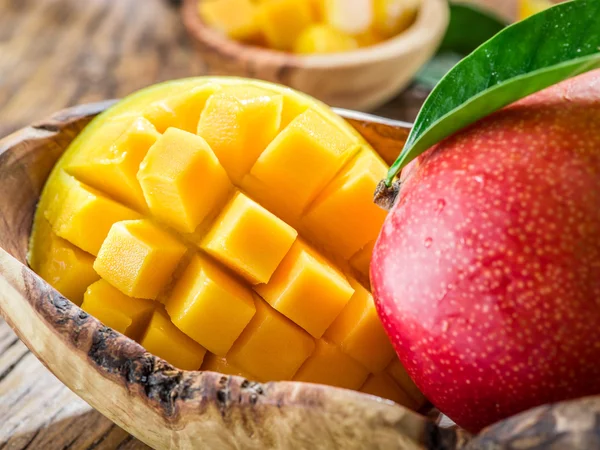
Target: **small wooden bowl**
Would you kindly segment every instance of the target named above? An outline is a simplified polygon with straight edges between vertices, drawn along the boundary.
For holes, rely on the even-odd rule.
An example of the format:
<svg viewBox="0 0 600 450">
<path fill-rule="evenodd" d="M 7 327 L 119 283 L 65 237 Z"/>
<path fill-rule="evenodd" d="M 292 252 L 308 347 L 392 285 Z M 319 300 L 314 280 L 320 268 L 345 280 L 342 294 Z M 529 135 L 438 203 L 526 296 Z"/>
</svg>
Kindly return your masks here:
<svg viewBox="0 0 600 450">
<path fill-rule="evenodd" d="M 380 44 L 350 52 L 334 54 L 302 56 L 243 44 L 230 39 L 203 23 L 198 13 L 198 0 L 184 0 L 182 11 L 184 24 L 195 43 L 210 72 L 220 75 L 229 75 L 258 78 L 290 86 L 320 99 L 329 105 L 360 110 L 369 110 L 381 105 L 395 96 L 406 86 L 421 67 L 435 52 L 444 35 L 449 19 L 448 1 L 444 0 L 423 0 L 423 4 L 415 23 L 403 33 Z"/>
</svg>

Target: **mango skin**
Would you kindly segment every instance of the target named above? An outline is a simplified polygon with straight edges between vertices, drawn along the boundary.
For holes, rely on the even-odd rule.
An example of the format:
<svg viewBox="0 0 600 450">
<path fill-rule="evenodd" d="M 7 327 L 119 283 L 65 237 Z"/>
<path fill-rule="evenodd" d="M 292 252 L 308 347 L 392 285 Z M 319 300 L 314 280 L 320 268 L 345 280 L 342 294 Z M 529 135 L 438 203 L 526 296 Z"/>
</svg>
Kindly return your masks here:
<svg viewBox="0 0 600 450">
<path fill-rule="evenodd" d="M 449 138 L 428 151 L 413 166 L 375 246 L 371 267 L 371 279 L 379 314 L 401 360 L 421 391 L 443 412 L 464 428 L 474 432 L 496 421 L 538 405 L 583 396 L 600 394 L 600 179 L 600 73 L 599 69 L 566 81 L 513 104 Z"/>
</svg>

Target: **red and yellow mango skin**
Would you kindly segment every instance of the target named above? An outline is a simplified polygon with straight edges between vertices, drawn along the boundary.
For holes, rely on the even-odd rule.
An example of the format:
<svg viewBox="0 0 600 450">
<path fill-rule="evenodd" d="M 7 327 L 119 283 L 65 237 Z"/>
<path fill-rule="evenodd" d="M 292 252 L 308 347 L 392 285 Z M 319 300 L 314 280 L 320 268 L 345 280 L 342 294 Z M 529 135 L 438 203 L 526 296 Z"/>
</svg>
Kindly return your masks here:
<svg viewBox="0 0 600 450">
<path fill-rule="evenodd" d="M 539 92 L 500 111 L 449 138 L 428 151 L 412 167 L 375 245 L 370 274 L 378 311 L 401 360 L 421 391 L 441 410 L 466 429 L 476 431 L 493 422 L 539 404 L 600 393 L 600 71 L 593 71 Z"/>
</svg>

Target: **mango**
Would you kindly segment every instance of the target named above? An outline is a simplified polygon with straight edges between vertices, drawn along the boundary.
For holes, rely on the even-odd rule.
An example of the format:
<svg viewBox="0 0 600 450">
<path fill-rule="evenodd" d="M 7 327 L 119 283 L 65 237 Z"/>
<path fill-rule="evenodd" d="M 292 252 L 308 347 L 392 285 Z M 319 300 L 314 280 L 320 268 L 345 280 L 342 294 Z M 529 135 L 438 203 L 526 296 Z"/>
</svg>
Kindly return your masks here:
<svg viewBox="0 0 600 450">
<path fill-rule="evenodd" d="M 304 381 L 378 393 L 411 405 L 424 402 L 397 359 L 380 323 L 368 287 L 368 268 L 371 250 L 383 213 L 372 205 L 372 193 L 387 167 L 356 131 L 319 102 L 286 88 L 257 81 L 228 78 L 198 78 L 162 84 L 127 98 L 90 123 L 67 150 L 47 181 L 36 213 L 29 257 L 31 266 L 61 292 L 110 327 L 140 342 L 146 349 L 181 369 L 214 371 L 260 381 L 289 380 Z"/>
<path fill-rule="evenodd" d="M 199 2 L 198 7 L 200 17 L 209 25 L 229 36 L 234 39 L 245 40 L 250 40 L 256 37 L 259 33 L 259 26 L 256 17 L 256 5 L 250 0 L 211 0 Z"/>
<path fill-rule="evenodd" d="M 198 370 L 202 364 L 206 351 L 205 349 L 183 333 L 172 323 L 168 315 L 164 310 L 159 308 L 154 311 L 148 326 L 140 340 L 140 344 L 149 352 L 157 356 L 162 358 L 171 364 L 183 370 Z"/>
<path fill-rule="evenodd" d="M 347 305 L 337 317 L 334 323 L 327 329 L 326 338 L 337 344 L 345 352 L 361 363 L 371 371 L 375 373 L 383 371 L 395 354 L 393 349 L 378 318 L 373 298 L 371 294 L 355 280 L 349 279 L 354 294 Z"/>
<path fill-rule="evenodd" d="M 253 45 L 266 46 L 276 50 L 296 53 L 305 55 L 335 53 L 351 51 L 361 47 L 372 46 L 403 32 L 413 24 L 423 0 L 353 0 L 350 6 L 346 0 L 199 0 L 199 15 L 204 22 L 233 39 Z"/>
<path fill-rule="evenodd" d="M 313 10 L 310 3 L 306 0 L 263 0 L 258 7 L 257 15 L 259 26 L 266 40 L 269 47 L 279 50 L 292 50 L 296 41 L 304 28 L 308 27 L 313 21 Z"/>
<path fill-rule="evenodd" d="M 271 306 L 310 333 L 314 338 L 319 338 L 331 324 L 344 308 L 354 293 L 353 289 L 344 275 L 334 268 L 332 264 L 303 242 L 297 241 L 280 265 L 269 283 L 254 288 Z"/>
<path fill-rule="evenodd" d="M 373 0 L 353 0 L 351 5 L 348 4 L 348 0 L 324 0 L 324 13 L 326 18 L 326 22 L 335 28 L 350 35 L 357 35 L 368 31 L 372 24 L 374 15 Z"/>
<path fill-rule="evenodd" d="M 223 357 L 221 357 L 208 353 L 205 357 L 200 370 L 210 371 L 227 375 L 231 375 L 243 377 L 249 379 L 255 379 L 256 377 L 235 367 Z"/>
<path fill-rule="evenodd" d="M 38 233 L 41 240 L 45 241 L 46 249 L 41 258 L 32 260 L 31 265 L 37 273 L 64 296 L 78 305 L 81 305 L 87 287 L 99 279 L 99 275 L 93 270 L 94 257 L 59 237 L 52 231 L 49 223 L 45 220 L 40 220 Z"/>
<path fill-rule="evenodd" d="M 156 307 L 155 302 L 149 300 L 132 298 L 125 295 L 104 280 L 99 280 L 89 286 L 84 295 L 82 309 L 95 317 L 106 325 L 123 334 L 133 339 L 139 339 L 146 327 Z"/>
<path fill-rule="evenodd" d="M 369 373 L 368 370 L 352 358 L 341 351 L 339 348 L 325 340 L 321 339 L 316 342 L 315 351 L 304 363 L 294 377 L 294 381 L 299 381 L 323 384 L 349 389 L 357 390 L 363 385 Z"/>
<path fill-rule="evenodd" d="M 191 233 L 225 198 L 231 186 L 228 176 L 210 147 L 202 137 L 176 128 L 168 128 L 152 146 L 139 166 L 137 177 L 141 185 L 147 203 L 153 216 L 181 232 Z M 215 194 L 208 196 L 198 196 L 198 192 L 209 191 Z"/>
<path fill-rule="evenodd" d="M 99 191 L 83 184 L 72 177 L 63 172 L 57 181 L 56 188 L 53 192 L 53 199 L 51 204 L 45 212 L 45 218 L 50 222 L 53 232 L 58 236 L 68 241 L 72 244 L 93 255 L 97 255 L 102 244 L 113 224 L 120 221 L 141 218 L 138 213 L 114 201 Z"/>
<path fill-rule="evenodd" d="M 284 222 L 276 216 L 243 194 L 238 193 L 217 219 L 215 224 L 204 240 L 201 246 L 204 250 L 253 284 L 267 283 L 294 243 L 298 234 L 296 230 Z"/>
<path fill-rule="evenodd" d="M 224 169 L 229 173 L 233 180 L 239 180 L 248 172 L 260 155 L 277 134 L 280 128 L 283 103 L 282 95 L 252 86 L 231 86 L 224 88 L 218 93 L 210 98 L 200 117 L 197 127 L 198 134 L 204 138 L 216 155 Z"/>
<path fill-rule="evenodd" d="M 166 308 L 170 315 L 174 324 L 185 333 L 213 353 L 220 356 L 225 356 L 233 344 L 253 317 L 256 311 L 252 291 L 208 259 L 196 254 L 177 282 L 170 296 L 166 302 Z"/>
<path fill-rule="evenodd" d="M 374 4 L 374 30 L 381 35 L 385 37 L 390 37 L 400 33 L 408 28 L 414 22 L 422 2 L 422 0 L 373 0 Z"/>
<path fill-rule="evenodd" d="M 136 177 L 140 164 L 146 155 L 149 149 L 156 141 L 160 135 L 152 123 L 142 117 L 135 120 L 129 129 L 124 132 L 114 144 L 99 148 L 93 158 L 86 158 L 70 165 L 67 171 L 76 178 L 93 187 L 99 188 L 113 198 L 137 211 L 146 211 L 147 207 L 142 190 Z"/>
<path fill-rule="evenodd" d="M 315 24 L 305 29 L 299 36 L 295 42 L 294 51 L 299 54 L 324 53 L 337 53 L 352 50 L 358 48 L 358 43 L 353 37 L 346 34 L 329 25 L 323 24 Z"/>
<path fill-rule="evenodd" d="M 255 303 L 256 307 L 256 313 L 252 320 L 227 355 L 227 360 L 237 367 L 255 375 L 261 381 L 291 379 L 303 363 L 314 351 L 315 343 L 310 335 L 269 306 L 264 300 L 257 298 Z"/>
<path fill-rule="evenodd" d="M 135 221 L 122 221 L 113 225 L 101 247 L 97 258 L 94 263 L 94 268 L 99 275 L 128 296 L 141 298 L 156 299 L 162 288 L 165 287 L 187 249 L 183 244 L 148 220 L 144 219 Z"/>
<path fill-rule="evenodd" d="M 293 120 L 285 129 L 280 132 L 259 157 L 249 173 L 268 189 L 283 191 L 295 214 L 300 215 L 307 206 L 333 177 L 348 159 L 358 152 L 360 144 L 340 131 L 336 125 L 313 109 L 308 109 Z"/>
<path fill-rule="evenodd" d="M 359 391 L 369 394 L 392 400 L 397 403 L 412 409 L 417 409 L 420 405 L 401 388 L 390 376 L 385 373 L 378 374 L 373 374 L 369 376 Z"/>
<path fill-rule="evenodd" d="M 371 198 L 379 181 L 384 178 L 387 172 L 387 167 L 381 159 L 370 151 L 362 151 L 350 165 L 343 171 L 324 189 L 305 214 L 305 222 L 308 228 L 315 234 L 319 233 L 323 244 L 329 246 L 331 250 L 345 258 L 350 258 L 370 242 L 376 239 L 386 216 L 386 212 L 374 204 Z"/>
</svg>

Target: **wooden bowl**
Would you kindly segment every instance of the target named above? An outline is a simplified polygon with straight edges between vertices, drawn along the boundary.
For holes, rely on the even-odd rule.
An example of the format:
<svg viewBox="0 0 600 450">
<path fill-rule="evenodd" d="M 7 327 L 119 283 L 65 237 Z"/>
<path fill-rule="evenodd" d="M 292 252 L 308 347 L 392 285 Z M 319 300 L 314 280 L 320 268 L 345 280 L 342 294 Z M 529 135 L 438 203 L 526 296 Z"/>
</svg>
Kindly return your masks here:
<svg viewBox="0 0 600 450">
<path fill-rule="evenodd" d="M 370 110 L 390 100 L 406 86 L 421 67 L 435 52 L 444 35 L 449 19 L 448 0 L 423 0 L 423 4 L 415 23 L 403 33 L 380 44 L 345 53 L 302 56 L 248 45 L 231 40 L 203 23 L 198 13 L 198 0 L 184 0 L 182 11 L 184 24 L 195 43 L 210 72 L 219 75 L 231 75 L 258 78 L 290 86 L 320 99 L 329 105 L 360 110 Z"/>
<path fill-rule="evenodd" d="M 230 449 L 299 448 L 313 449 L 326 448 L 357 449 L 362 448 L 419 449 L 426 440 L 436 441 L 439 430 L 431 421 L 390 401 L 352 391 L 311 384 L 284 382 L 260 384 L 237 377 L 208 372 L 189 372 L 177 370 L 164 361 L 148 353 L 137 343 L 105 326 L 65 298 L 27 267 L 26 258 L 30 230 L 37 201 L 46 179 L 55 163 L 73 139 L 90 120 L 111 103 L 106 102 L 67 109 L 44 121 L 21 130 L 0 141 L 0 312 L 26 345 L 59 379 L 96 409 L 142 441 L 155 448 L 195 449 L 200 448 Z M 376 139 L 378 126 L 368 127 L 369 118 L 354 117 L 355 123 L 370 132 L 370 140 Z M 406 128 L 399 127 L 398 137 L 406 137 Z"/>
<path fill-rule="evenodd" d="M 47 177 L 64 150 L 90 120 L 114 102 L 103 102 L 68 109 L 0 140 L 0 313 L 28 347 L 60 380 L 97 410 L 142 441 L 156 449 L 190 450 L 195 449 L 334 449 L 455 450 L 520 449 L 537 450 L 555 448 L 581 450 L 597 448 L 600 431 L 600 396 L 540 407 L 496 424 L 474 438 L 457 428 L 441 428 L 432 421 L 390 401 L 352 391 L 314 384 L 291 382 L 259 383 L 211 372 L 181 371 L 147 352 L 137 343 L 105 326 L 65 298 L 27 267 L 26 258 L 29 235 L 37 201 Z M 348 111 L 338 111 L 377 148 L 394 144 L 399 149 L 409 133 L 406 124 Z"/>
</svg>

